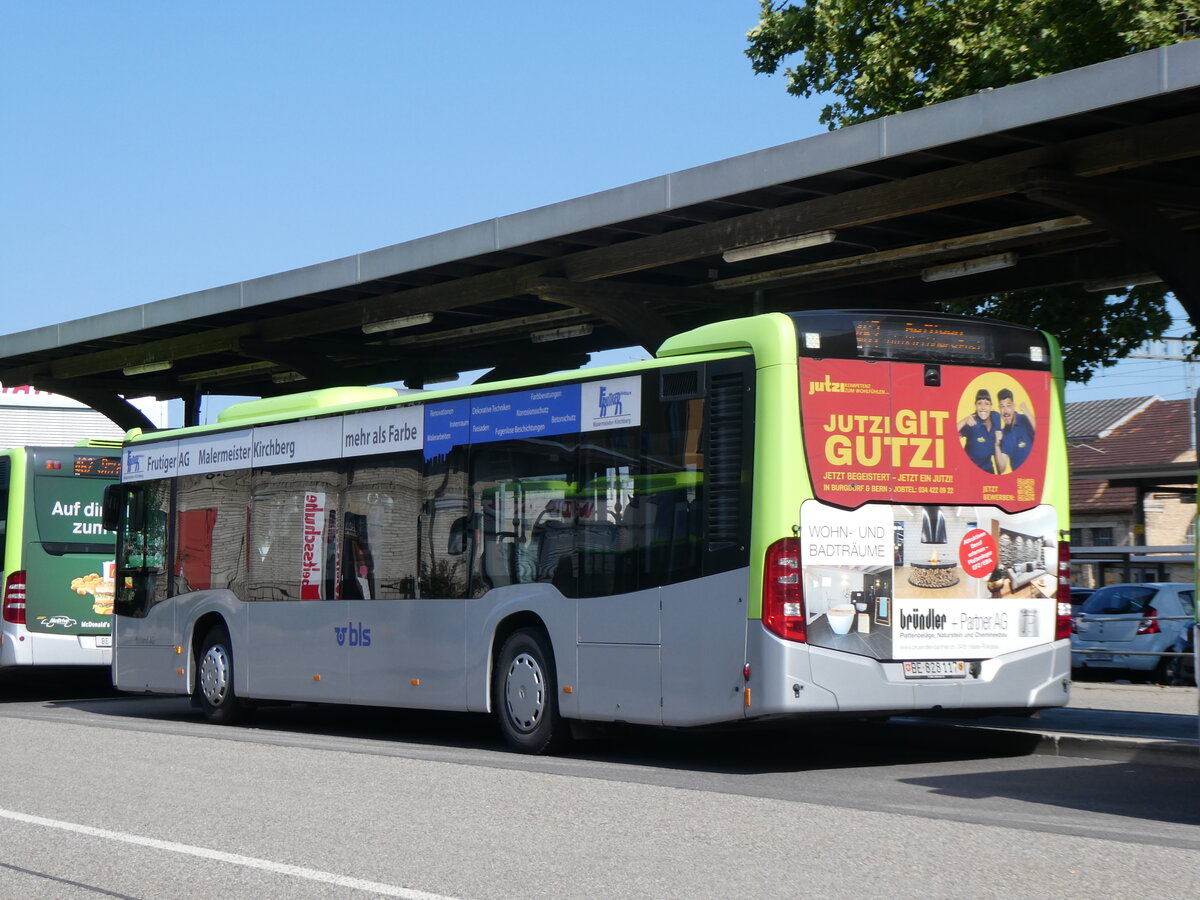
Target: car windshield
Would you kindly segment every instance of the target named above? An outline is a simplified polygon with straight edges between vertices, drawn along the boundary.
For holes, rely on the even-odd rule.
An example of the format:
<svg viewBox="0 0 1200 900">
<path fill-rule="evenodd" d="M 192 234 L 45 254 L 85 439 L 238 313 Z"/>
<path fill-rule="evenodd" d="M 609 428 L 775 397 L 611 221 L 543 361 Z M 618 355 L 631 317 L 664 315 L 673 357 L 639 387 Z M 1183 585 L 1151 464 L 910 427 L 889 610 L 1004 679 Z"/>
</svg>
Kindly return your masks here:
<svg viewBox="0 0 1200 900">
<path fill-rule="evenodd" d="M 1099 589 L 1083 603 L 1082 612 L 1091 614 L 1112 615 L 1142 612 L 1156 594 L 1156 588 L 1134 585 L 1113 585 Z"/>
</svg>

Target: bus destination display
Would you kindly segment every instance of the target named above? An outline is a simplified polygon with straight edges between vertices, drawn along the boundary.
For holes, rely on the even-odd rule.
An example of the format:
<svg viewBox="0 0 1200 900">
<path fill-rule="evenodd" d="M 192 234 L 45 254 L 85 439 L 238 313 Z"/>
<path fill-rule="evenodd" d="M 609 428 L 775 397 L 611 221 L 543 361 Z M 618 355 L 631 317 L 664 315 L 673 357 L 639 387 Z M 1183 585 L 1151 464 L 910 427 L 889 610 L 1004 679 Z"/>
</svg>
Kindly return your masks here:
<svg viewBox="0 0 1200 900">
<path fill-rule="evenodd" d="M 951 323 L 926 321 L 918 322 L 895 320 L 855 320 L 856 346 L 860 357 L 883 359 L 904 358 L 915 359 L 975 359 L 991 355 L 990 342 L 986 335 Z"/>
<path fill-rule="evenodd" d="M 119 457 L 115 457 L 91 455 L 76 455 L 74 461 L 74 474 L 78 476 L 85 476 L 111 478 L 119 478 L 121 469 L 121 461 Z"/>
</svg>

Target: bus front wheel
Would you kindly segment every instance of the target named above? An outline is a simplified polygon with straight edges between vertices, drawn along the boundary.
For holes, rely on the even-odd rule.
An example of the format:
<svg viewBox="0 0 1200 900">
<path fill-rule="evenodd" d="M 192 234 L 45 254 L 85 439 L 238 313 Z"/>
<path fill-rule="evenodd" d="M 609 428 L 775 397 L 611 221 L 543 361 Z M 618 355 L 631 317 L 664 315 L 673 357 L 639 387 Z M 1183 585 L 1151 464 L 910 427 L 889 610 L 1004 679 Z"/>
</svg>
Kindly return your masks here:
<svg viewBox="0 0 1200 900">
<path fill-rule="evenodd" d="M 196 683 L 196 694 L 206 719 L 215 724 L 233 724 L 243 716 L 245 709 L 234 690 L 234 666 L 231 642 L 227 630 L 222 626 L 216 626 L 208 631 L 201 646 Z"/>
<path fill-rule="evenodd" d="M 527 628 L 516 631 L 505 640 L 498 656 L 493 678 L 493 706 L 504 738 L 514 748 L 524 753 L 543 754 L 561 749 L 569 740 L 568 727 L 558 714 L 556 678 L 553 658 L 546 635 L 538 629 Z"/>
</svg>

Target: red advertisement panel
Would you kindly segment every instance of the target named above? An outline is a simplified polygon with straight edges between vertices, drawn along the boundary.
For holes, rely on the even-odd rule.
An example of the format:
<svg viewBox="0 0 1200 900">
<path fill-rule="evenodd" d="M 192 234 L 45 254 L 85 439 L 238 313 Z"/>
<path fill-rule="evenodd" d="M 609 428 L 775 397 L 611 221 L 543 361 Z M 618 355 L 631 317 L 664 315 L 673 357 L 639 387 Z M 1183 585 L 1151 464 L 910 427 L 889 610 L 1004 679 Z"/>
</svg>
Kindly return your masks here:
<svg viewBox="0 0 1200 900">
<path fill-rule="evenodd" d="M 1003 371 L 975 367 L 854 360 L 799 359 L 802 420 L 806 452 L 815 495 L 823 501 L 854 509 L 870 501 L 994 505 L 1012 513 L 1031 508 L 1041 502 L 1047 459 L 1046 420 L 1050 410 L 1050 374 L 1045 372 Z"/>
</svg>

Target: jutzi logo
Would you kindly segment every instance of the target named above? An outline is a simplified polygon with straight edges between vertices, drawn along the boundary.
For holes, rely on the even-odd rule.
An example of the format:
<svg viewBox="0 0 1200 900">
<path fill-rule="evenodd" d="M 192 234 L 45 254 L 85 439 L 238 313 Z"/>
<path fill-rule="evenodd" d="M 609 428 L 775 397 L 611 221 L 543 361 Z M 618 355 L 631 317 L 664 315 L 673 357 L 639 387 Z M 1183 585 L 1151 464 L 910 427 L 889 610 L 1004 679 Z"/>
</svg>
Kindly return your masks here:
<svg viewBox="0 0 1200 900">
<path fill-rule="evenodd" d="M 367 647 L 371 645 L 371 629 L 363 626 L 361 621 L 356 625 L 352 622 L 345 627 L 334 626 L 336 641 L 339 646 L 344 646 L 348 643 L 352 647 Z"/>
</svg>

